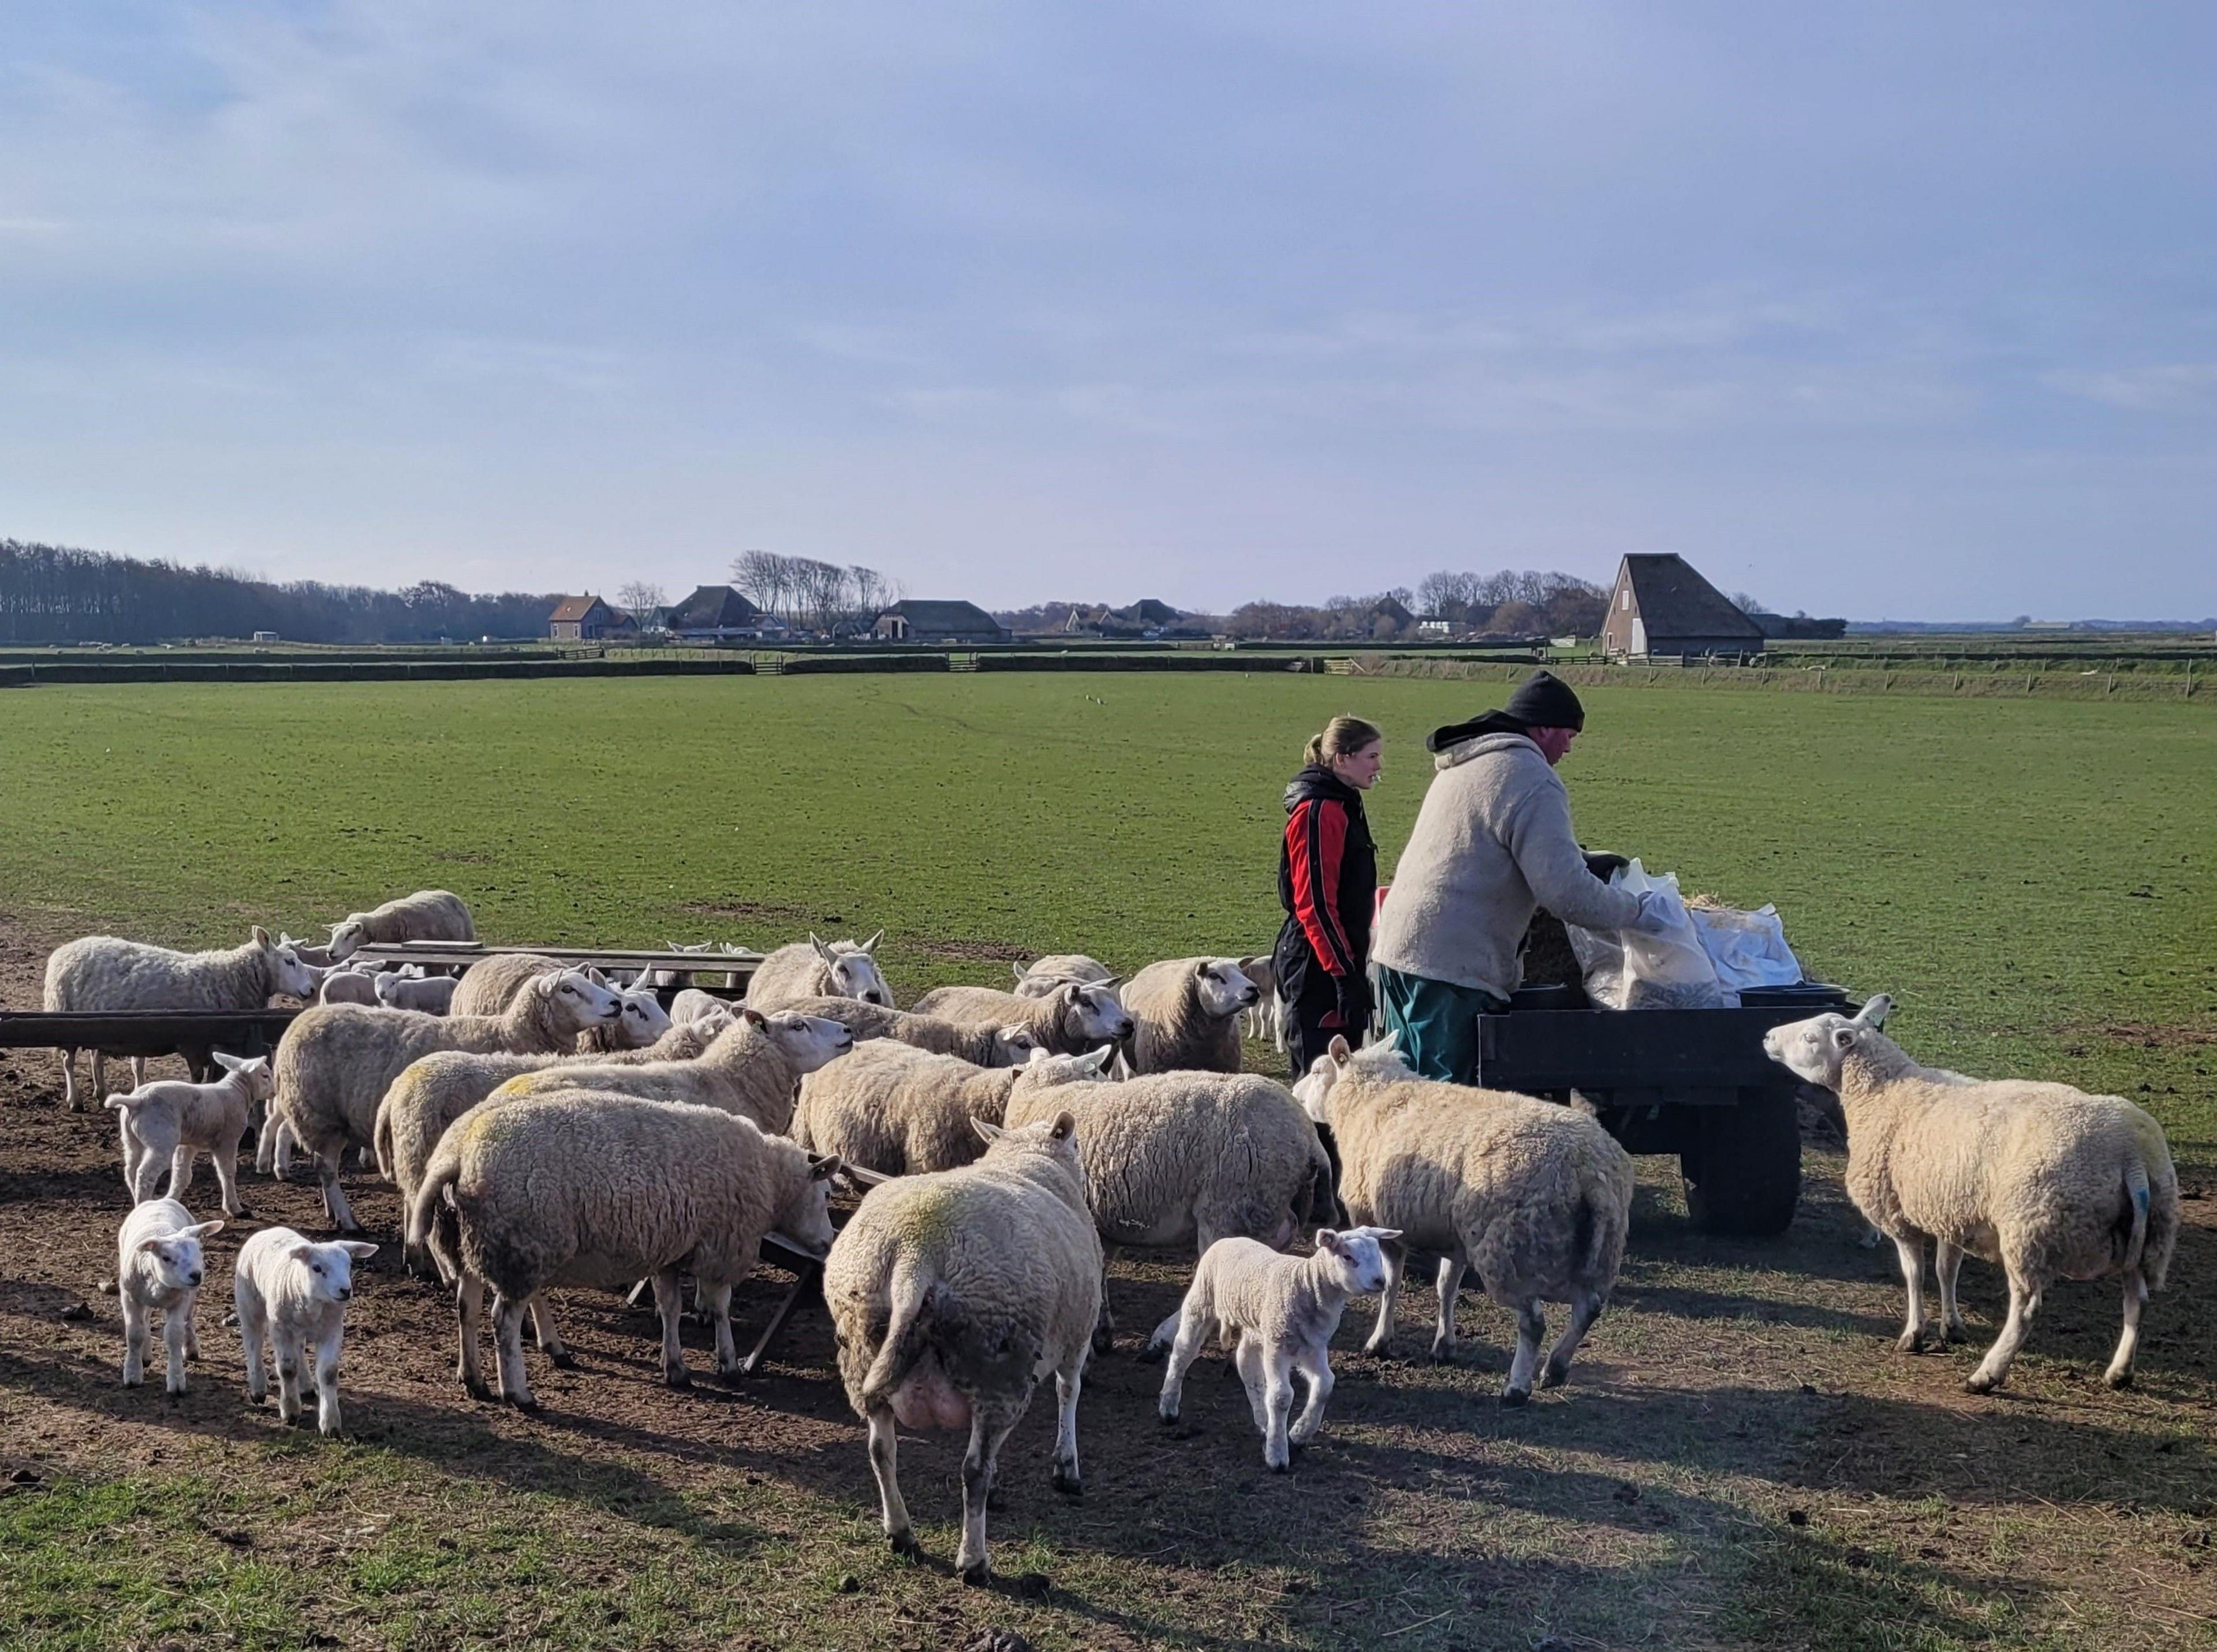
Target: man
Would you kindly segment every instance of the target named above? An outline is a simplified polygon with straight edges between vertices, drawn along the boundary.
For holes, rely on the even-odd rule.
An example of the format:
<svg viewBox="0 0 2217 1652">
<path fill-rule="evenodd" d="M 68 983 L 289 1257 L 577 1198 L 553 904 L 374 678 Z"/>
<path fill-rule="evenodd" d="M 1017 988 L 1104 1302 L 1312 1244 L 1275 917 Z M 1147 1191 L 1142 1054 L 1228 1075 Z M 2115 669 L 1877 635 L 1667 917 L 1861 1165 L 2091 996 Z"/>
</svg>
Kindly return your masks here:
<svg viewBox="0 0 2217 1652">
<path fill-rule="evenodd" d="M 1503 709 L 1435 730 L 1426 742 L 1437 769 L 1383 905 L 1374 942 L 1384 1020 L 1411 1066 L 1423 1076 L 1467 1084 L 1478 1082 L 1477 1015 L 1504 1011 L 1519 979 L 1518 947 L 1537 906 L 1584 928 L 1660 930 L 1666 921 L 1653 900 L 1610 886 L 1592 874 L 1572 831 L 1566 789 L 1554 770 L 1584 726 L 1583 706 L 1569 686 L 1541 669 L 1522 683 Z"/>
</svg>

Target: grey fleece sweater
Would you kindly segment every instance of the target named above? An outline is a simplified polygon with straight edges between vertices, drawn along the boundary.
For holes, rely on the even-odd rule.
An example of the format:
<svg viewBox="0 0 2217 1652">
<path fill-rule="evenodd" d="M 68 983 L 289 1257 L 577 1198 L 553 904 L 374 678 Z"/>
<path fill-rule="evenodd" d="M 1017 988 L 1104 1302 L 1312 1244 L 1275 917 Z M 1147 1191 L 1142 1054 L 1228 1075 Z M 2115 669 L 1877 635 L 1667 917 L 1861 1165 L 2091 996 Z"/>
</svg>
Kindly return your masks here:
<svg viewBox="0 0 2217 1652">
<path fill-rule="evenodd" d="M 1408 974 L 1508 996 L 1519 983 L 1518 947 L 1536 908 L 1541 906 L 1567 922 L 1591 928 L 1629 928 L 1640 913 L 1636 897 L 1601 882 L 1588 871 L 1573 834 L 1565 787 L 1536 744 L 1519 733 L 1490 733 L 1463 741 L 1437 754 L 1436 769 L 1379 916 L 1371 953 L 1378 963 Z"/>
</svg>

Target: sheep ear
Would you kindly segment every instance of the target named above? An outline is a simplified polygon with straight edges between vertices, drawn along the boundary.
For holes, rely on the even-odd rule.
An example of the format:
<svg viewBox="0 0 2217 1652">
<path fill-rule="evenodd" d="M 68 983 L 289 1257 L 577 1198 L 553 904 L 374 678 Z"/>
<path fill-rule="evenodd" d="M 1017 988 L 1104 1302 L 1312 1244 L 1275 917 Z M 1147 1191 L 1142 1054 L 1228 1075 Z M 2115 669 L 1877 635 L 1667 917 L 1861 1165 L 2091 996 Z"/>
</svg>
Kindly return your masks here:
<svg viewBox="0 0 2217 1652">
<path fill-rule="evenodd" d="M 376 1253 L 380 1247 L 374 1242 L 351 1241 L 338 1242 L 352 1258 L 358 1261 L 366 1259 Z"/>
<path fill-rule="evenodd" d="M 1343 1254 L 1343 1247 L 1341 1236 L 1337 1231 L 1328 1228 L 1319 1228 L 1314 1235 L 1314 1245 L 1317 1251 Z"/>
<path fill-rule="evenodd" d="M 882 939 L 885 930 L 882 928 L 871 936 L 869 940 L 862 944 L 861 950 L 864 954 L 874 954 L 875 947 Z"/>
<path fill-rule="evenodd" d="M 835 962 L 834 955 L 828 946 L 812 931 L 809 935 L 809 941 L 822 962 L 828 965 Z"/>
<path fill-rule="evenodd" d="M 139 1254 L 157 1254 L 162 1246 L 176 1235 L 157 1235 L 142 1238 L 134 1248 Z"/>
<path fill-rule="evenodd" d="M 584 971 L 587 977 L 597 984 L 606 986 L 609 984 L 608 977 L 597 966 L 587 965 Z"/>
<path fill-rule="evenodd" d="M 201 1223 L 179 1231 L 176 1236 L 199 1239 L 209 1236 L 221 1230 L 225 1224 L 221 1218 Z"/>
<path fill-rule="evenodd" d="M 1843 1051 L 1852 1048 L 1856 1041 L 1856 1023 L 1850 1022 L 1834 1029 L 1832 1040 L 1835 1049 Z"/>
<path fill-rule="evenodd" d="M 1058 1142 L 1069 1140 L 1077 1133 L 1078 1121 L 1071 1112 L 1065 1110 L 1058 1113 L 1051 1126 L 1050 1131 L 1051 1138 Z"/>
<path fill-rule="evenodd" d="M 304 1263 L 313 1262 L 317 1248 L 313 1243 L 304 1242 L 288 1248 L 286 1254 L 287 1259 Z"/>
<path fill-rule="evenodd" d="M 1337 1063 L 1348 1060 L 1353 1052 L 1344 1035 L 1335 1035 L 1328 1046 L 1327 1053 Z"/>
<path fill-rule="evenodd" d="M 1893 1007 L 1893 1001 L 1889 994 L 1879 993 L 1867 1001 L 1855 1020 L 1857 1023 L 1875 1028 L 1882 1026 Z"/>
<path fill-rule="evenodd" d="M 853 1164 L 843 1164 L 838 1174 L 841 1180 L 848 1185 L 865 1189 L 880 1185 L 892 1179 L 890 1175 Z"/>
<path fill-rule="evenodd" d="M 211 1051 L 211 1058 L 227 1071 L 236 1071 L 250 1064 L 247 1058 L 238 1057 L 219 1051 Z"/>
<path fill-rule="evenodd" d="M 1115 1044 L 1107 1044 L 1084 1058 L 1096 1074 L 1106 1071 L 1117 1052 Z"/>
<path fill-rule="evenodd" d="M 252 938 L 256 945 L 265 948 L 274 945 L 267 929 L 256 924 L 252 930 Z"/>
<path fill-rule="evenodd" d="M 811 1155 L 809 1160 L 812 1180 L 827 1180 L 839 1174 L 843 1167 L 843 1162 L 839 1156 L 835 1154 L 822 1156 Z"/>
<path fill-rule="evenodd" d="M 973 1118 L 971 1121 L 974 1129 L 980 1137 L 989 1144 L 1003 1137 L 1006 1132 L 1004 1128 L 984 1120 Z"/>
<path fill-rule="evenodd" d="M 1091 983 L 1102 991 L 1113 992 L 1125 982 L 1126 978 L 1121 976 L 1113 976 L 1104 980 Z"/>
<path fill-rule="evenodd" d="M 1381 1244 L 1399 1240 L 1403 1236 L 1405 1230 L 1370 1227 L 1364 1230 L 1368 1235 Z"/>
<path fill-rule="evenodd" d="M 1011 963 L 1010 966 L 1013 978 L 1020 984 L 1028 978 L 1028 971 L 1021 965 Z"/>
<path fill-rule="evenodd" d="M 759 1026 L 768 1026 L 768 1017 L 756 1008 L 750 1006 L 742 1008 L 738 1012 L 738 1020 Z"/>
</svg>

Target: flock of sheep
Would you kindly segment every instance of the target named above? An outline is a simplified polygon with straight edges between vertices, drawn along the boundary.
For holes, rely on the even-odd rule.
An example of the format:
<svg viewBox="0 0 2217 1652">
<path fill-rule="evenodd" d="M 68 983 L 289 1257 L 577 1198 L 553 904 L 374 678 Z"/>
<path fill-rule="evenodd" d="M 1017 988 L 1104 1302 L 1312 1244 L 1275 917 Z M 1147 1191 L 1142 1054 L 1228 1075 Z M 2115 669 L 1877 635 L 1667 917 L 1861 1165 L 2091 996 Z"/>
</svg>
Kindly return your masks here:
<svg viewBox="0 0 2217 1652">
<path fill-rule="evenodd" d="M 738 1003 L 664 977 L 623 983 L 531 954 L 497 954 L 413 998 L 348 961 L 367 942 L 475 939 L 465 903 L 429 891 L 343 920 L 323 948 L 256 931 L 237 950 L 190 955 L 102 936 L 69 943 L 48 960 L 48 1010 L 258 1009 L 275 993 L 312 998 L 268 1060 L 188 1051 L 196 1076 L 112 1095 L 134 1209 L 118 1235 L 127 1385 L 142 1381 L 154 1310 L 164 1312 L 168 1390 L 183 1392 L 207 1235 L 182 1202 L 199 1153 L 213 1156 L 226 1217 L 244 1217 L 234 1158 L 256 1124 L 265 1170 L 294 1145 L 314 1162 L 332 1227 L 360 1232 L 341 1184 L 353 1152 L 400 1190 L 408 1265 L 455 1292 L 460 1381 L 488 1399 L 478 1342 L 488 1285 L 500 1396 L 532 1409 L 522 1328 L 557 1365 L 569 1362 L 547 1294 L 552 1285 L 651 1289 L 663 1323 L 664 1378 L 682 1387 L 682 1279 L 713 1322 L 718 1374 L 738 1371 L 729 1306 L 770 1235 L 820 1257 L 847 1398 L 863 1421 L 892 1545 L 916 1547 L 896 1471 L 899 1427 L 967 1429 L 960 1571 L 985 1579 L 985 1508 L 1002 1444 L 1050 1372 L 1059 1403 L 1053 1483 L 1078 1490 L 1077 1409 L 1085 1360 L 1111 1336 L 1104 1264 L 1117 1245 L 1193 1248 L 1199 1261 L 1182 1309 L 1151 1330 L 1147 1350 L 1169 1354 L 1159 1414 L 1174 1421 L 1191 1361 L 1218 1344 L 1243 1378 L 1271 1469 L 1318 1430 L 1333 1384 L 1326 1351 L 1351 1297 L 1380 1298 L 1367 1351 L 1384 1352 L 1411 1251 L 1440 1255 L 1435 1357 L 1448 1355 L 1465 1274 L 1516 1320 L 1504 1406 L 1559 1383 L 1614 1286 L 1625 1247 L 1634 1178 L 1627 1152 L 1581 1109 L 1417 1078 L 1388 1039 L 1331 1047 L 1293 1088 L 1240 1070 L 1240 1017 L 1269 1008 L 1267 960 L 1198 956 L 1151 965 L 1127 980 L 1076 954 L 1039 959 L 1004 990 L 944 985 L 898 1009 L 869 943 L 806 941 L 769 953 Z M 1970 1386 L 2001 1384 L 2046 1288 L 2059 1279 L 2121 1279 L 2125 1327 L 2107 1380 L 2129 1382 L 2142 1304 L 2163 1280 L 2178 1224 L 2177 1182 L 2161 1128 L 2137 1106 L 2054 1084 L 1975 1081 L 1915 1064 L 1880 1031 L 1887 1000 L 1774 1029 L 1770 1057 L 1840 1096 L 1849 1125 L 1849 1193 L 1899 1248 L 1909 1296 L 1904 1350 L 1924 1341 L 1924 1248 L 1935 1244 L 1942 1336 L 1962 1335 L 1954 1285 L 1964 1254 L 2001 1264 L 2010 1281 L 2009 1320 Z M 312 1376 L 324 1433 L 338 1431 L 337 1359 L 355 1263 L 377 1246 L 267 1228 L 241 1248 L 233 1287 L 251 1400 L 263 1398 L 263 1344 L 274 1353 L 281 1418 L 297 1422 Z M 835 1186 L 863 1193 L 843 1228 L 831 1219 Z M 1569 1323 L 1547 1347 L 1547 1304 L 1566 1305 Z"/>
</svg>

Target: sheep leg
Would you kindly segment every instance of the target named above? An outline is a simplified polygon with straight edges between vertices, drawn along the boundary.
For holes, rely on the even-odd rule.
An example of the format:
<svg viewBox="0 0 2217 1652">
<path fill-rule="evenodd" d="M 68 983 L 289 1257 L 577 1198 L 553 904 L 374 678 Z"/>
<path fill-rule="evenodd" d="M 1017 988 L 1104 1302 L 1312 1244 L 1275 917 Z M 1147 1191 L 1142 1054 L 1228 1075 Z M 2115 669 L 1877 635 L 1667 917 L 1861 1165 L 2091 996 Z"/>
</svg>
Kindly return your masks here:
<svg viewBox="0 0 2217 1652">
<path fill-rule="evenodd" d="M 146 1059 L 142 1057 L 134 1056 L 129 1058 L 133 1089 L 143 1087 L 145 1082 Z"/>
<path fill-rule="evenodd" d="M 2103 1379 L 2110 1388 L 2120 1389 L 2131 1386 L 2141 1316 L 2149 1293 L 2141 1271 L 2135 1269 L 2126 1274 L 2123 1288 L 2123 1322 L 2120 1342 Z"/>
<path fill-rule="evenodd" d="M 526 1374 L 521 1331 L 526 1301 L 510 1300 L 503 1294 L 497 1297 L 495 1316 L 496 1352 L 503 1398 L 526 1411 L 538 1409 L 539 1403 L 530 1391 Z"/>
<path fill-rule="evenodd" d="M 2012 1272 L 2009 1280 L 2010 1298 L 2007 1317 L 2002 1331 L 1983 1361 L 1965 1384 L 1969 1392 L 1988 1392 L 2004 1383 L 2010 1365 L 2028 1335 L 2031 1319 L 2037 1311 L 2041 1298 L 2038 1289 Z"/>
<path fill-rule="evenodd" d="M 662 1319 L 664 1336 L 662 1363 L 664 1381 L 674 1389 L 690 1386 L 690 1377 L 684 1362 L 682 1346 L 682 1292 L 678 1270 L 671 1267 L 652 1276 L 655 1299 Z"/>
<path fill-rule="evenodd" d="M 171 1396 L 182 1396 L 187 1390 L 186 1364 L 189 1351 L 192 1298 L 188 1292 L 182 1301 L 165 1310 L 164 1333 L 166 1357 L 165 1392 Z"/>
<path fill-rule="evenodd" d="M 479 1344 L 479 1332 L 484 1291 L 483 1280 L 465 1271 L 460 1276 L 456 1290 L 459 1351 L 457 1375 L 470 1396 L 485 1402 L 493 1398 L 482 1377 Z"/>
<path fill-rule="evenodd" d="M 1253 1338 L 1243 1335 L 1234 1350 L 1233 1363 L 1249 1397 L 1251 1415 L 1256 1425 L 1267 1437 L 1269 1427 L 1266 1377 L 1262 1350 Z"/>
<path fill-rule="evenodd" d="M 61 1051 L 62 1068 L 65 1082 L 65 1106 L 67 1111 L 75 1112 L 82 1110 L 83 1104 L 77 1088 L 75 1063 L 77 1052 L 73 1049 L 66 1049 Z"/>
<path fill-rule="evenodd" d="M 1058 1419 L 1052 1478 L 1053 1489 L 1070 1496 L 1082 1496 L 1082 1481 L 1077 1444 L 1077 1409 L 1081 1389 L 1086 1350 L 1082 1345 L 1068 1363 L 1067 1369 L 1056 1371 L 1055 1378 L 1058 1405 Z"/>
<path fill-rule="evenodd" d="M 869 1461 L 880 1494 L 883 1529 L 894 1552 L 914 1556 L 918 1549 L 897 1478 L 897 1433 L 895 1416 L 889 1407 L 874 1409 L 868 1418 Z"/>
<path fill-rule="evenodd" d="M 197 1302 L 197 1293 L 195 1293 L 193 1303 L 183 1316 L 185 1354 L 188 1361 L 197 1362 L 201 1356 L 195 1326 Z"/>
<path fill-rule="evenodd" d="M 1382 1357 L 1387 1353 L 1392 1342 L 1398 1297 L 1407 1262 L 1407 1246 L 1397 1243 L 1380 1247 L 1386 1281 L 1380 1294 L 1379 1315 L 1375 1328 L 1363 1347 L 1366 1353 Z"/>
<path fill-rule="evenodd" d="M 1895 1236 L 1899 1257 L 1906 1287 L 1907 1313 L 1905 1327 L 1897 1344 L 1901 1353 L 1919 1353 L 1927 1327 L 1923 1293 L 1923 1243 L 1921 1236 L 1913 1240 Z"/>
<path fill-rule="evenodd" d="M 133 1173 L 133 1197 L 136 1203 L 144 1203 L 157 1197 L 166 1156 L 159 1154 L 155 1144 L 149 1142 L 142 1136 L 138 1140 L 139 1153 Z"/>
<path fill-rule="evenodd" d="M 356 1233 L 362 1231 L 352 1211 L 340 1182 L 340 1171 L 346 1144 L 343 1134 L 330 1140 L 316 1156 L 325 1211 L 331 1223 L 340 1232 Z"/>
<path fill-rule="evenodd" d="M 1102 1262 L 1098 1316 L 1091 1342 L 1093 1352 L 1105 1357 L 1113 1351 L 1115 1322 L 1111 1310 L 1108 1286 L 1109 1265 L 1117 1254 L 1115 1247 L 1104 1245 L 1102 1248 Z"/>
<path fill-rule="evenodd" d="M 170 1178 L 168 1197 L 182 1203 L 194 1177 L 195 1152 L 190 1144 L 180 1143 L 174 1151 L 170 1160 Z"/>
<path fill-rule="evenodd" d="M 1290 1468 L 1288 1424 L 1294 1398 L 1290 1357 L 1277 1350 L 1264 1351 L 1257 1346 L 1257 1362 L 1263 1372 L 1264 1447 L 1263 1453 L 1266 1468 L 1279 1473 Z"/>
<path fill-rule="evenodd" d="M 236 1219 L 249 1214 L 238 1191 L 236 1163 L 239 1139 L 234 1136 L 226 1143 L 219 1143 L 210 1151 L 212 1165 L 219 1182 L 222 1208 L 226 1215 Z"/>
<path fill-rule="evenodd" d="M 281 1421 L 291 1427 L 300 1420 L 302 1364 L 304 1353 L 302 1335 L 299 1329 L 280 1322 L 270 1323 L 269 1330 L 278 1379 L 278 1409 Z"/>
<path fill-rule="evenodd" d="M 245 1370 L 246 1395 L 250 1403 L 262 1404 L 268 1393 L 263 1357 L 266 1329 L 265 1316 L 258 1305 L 235 1293 L 234 1298 Z"/>
<path fill-rule="evenodd" d="M 719 1378 L 731 1383 L 743 1375 L 731 1319 L 731 1308 L 733 1289 L 730 1280 L 712 1284 L 696 1276 L 696 1302 L 704 1297 L 713 1327 L 716 1368 Z"/>
<path fill-rule="evenodd" d="M 105 1077 L 105 1053 L 96 1049 L 91 1052 L 90 1066 L 91 1090 L 93 1094 L 104 1096 L 108 1093 Z"/>
<path fill-rule="evenodd" d="M 1940 1301 L 1942 1335 L 1944 1341 L 1954 1342 L 1967 1341 L 1969 1335 L 1959 1311 L 1957 1295 L 1957 1280 L 1965 1251 L 1942 1239 L 1935 1238 L 1935 1269 Z"/>
<path fill-rule="evenodd" d="M 1605 1304 L 1601 1294 L 1582 1287 L 1574 1291 L 1571 1322 L 1548 1354 L 1539 1384 L 1544 1389 L 1561 1385 L 1565 1380 L 1573 1356 Z"/>
<path fill-rule="evenodd" d="M 1303 1347 L 1294 1354 L 1292 1363 L 1306 1377 L 1309 1393 L 1300 1415 L 1292 1424 L 1288 1436 L 1291 1446 L 1302 1446 L 1312 1440 L 1320 1429 L 1325 1409 L 1336 1383 L 1330 1367 L 1327 1348 L 1320 1344 Z"/>
<path fill-rule="evenodd" d="M 343 1337 L 343 1322 L 336 1322 L 314 1350 L 314 1376 L 318 1403 L 318 1433 L 324 1436 L 339 1435 L 342 1428 L 337 1377 Z"/>
<path fill-rule="evenodd" d="M 1442 1257 L 1436 1281 L 1439 1303 L 1438 1322 L 1431 1352 L 1433 1360 L 1444 1362 L 1452 1360 L 1455 1342 L 1455 1307 L 1468 1261 L 1459 1252 Z"/>
<path fill-rule="evenodd" d="M 1507 1381 L 1501 1396 L 1501 1404 L 1507 1409 L 1527 1404 L 1547 1328 L 1543 1304 L 1535 1298 L 1522 1302 L 1517 1310 L 1517 1346 Z"/>
<path fill-rule="evenodd" d="M 1183 1381 L 1190 1367 L 1206 1345 L 1214 1328 L 1210 1316 L 1203 1312 L 1182 1313 L 1176 1336 L 1167 1361 L 1163 1387 L 1158 1402 L 1158 1415 L 1164 1422 L 1175 1422 L 1180 1416 Z"/>
<path fill-rule="evenodd" d="M 136 1135 L 127 1109 L 117 1109 L 117 1114 L 120 1145 L 122 1160 L 122 1178 L 127 1191 L 136 1199 L 138 1160 L 139 1156 Z"/>
<path fill-rule="evenodd" d="M 534 1340 L 540 1351 L 557 1369 L 574 1369 L 577 1362 L 562 1340 L 544 1292 L 534 1292 L 527 1301 L 526 1306 L 530 1315 Z"/>
<path fill-rule="evenodd" d="M 126 1281 L 120 1283 L 119 1287 L 126 1341 L 126 1349 L 121 1384 L 127 1387 L 138 1386 L 143 1382 L 145 1360 L 150 1338 L 146 1307 L 134 1299 Z"/>
<path fill-rule="evenodd" d="M 985 1538 L 986 1504 L 994 1477 L 999 1450 L 1021 1415 L 1021 1407 L 1008 1414 L 979 1406 L 974 1411 L 970 1445 L 962 1465 L 963 1503 L 963 1531 L 956 1560 L 957 1569 L 966 1585 L 985 1586 L 991 1579 Z"/>
</svg>

